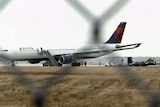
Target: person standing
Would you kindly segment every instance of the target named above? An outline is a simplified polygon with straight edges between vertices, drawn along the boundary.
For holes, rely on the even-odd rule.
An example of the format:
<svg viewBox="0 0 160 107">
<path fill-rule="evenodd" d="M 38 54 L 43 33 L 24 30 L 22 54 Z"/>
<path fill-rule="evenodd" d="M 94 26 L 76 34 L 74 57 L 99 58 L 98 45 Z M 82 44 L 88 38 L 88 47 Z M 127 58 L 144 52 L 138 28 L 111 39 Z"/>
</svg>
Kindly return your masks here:
<svg viewBox="0 0 160 107">
<path fill-rule="evenodd" d="M 84 64 L 86 68 L 87 63 L 86 60 L 84 63 Z"/>
</svg>

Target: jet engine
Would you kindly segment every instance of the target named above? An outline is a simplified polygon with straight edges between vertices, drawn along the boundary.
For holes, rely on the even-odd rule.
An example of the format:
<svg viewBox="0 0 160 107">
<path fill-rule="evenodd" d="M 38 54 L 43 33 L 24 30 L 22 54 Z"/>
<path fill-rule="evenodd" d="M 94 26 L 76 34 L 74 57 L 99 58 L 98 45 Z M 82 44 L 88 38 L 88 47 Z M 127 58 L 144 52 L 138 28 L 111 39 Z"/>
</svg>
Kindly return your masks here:
<svg viewBox="0 0 160 107">
<path fill-rule="evenodd" d="M 59 58 L 59 62 L 62 64 L 68 64 L 72 62 L 73 60 L 73 55 L 64 55 L 60 57 Z"/>
<path fill-rule="evenodd" d="M 42 60 L 38 60 L 34 59 L 36 60 L 29 60 L 30 65 L 31 64 L 35 64 L 40 62 Z"/>
</svg>

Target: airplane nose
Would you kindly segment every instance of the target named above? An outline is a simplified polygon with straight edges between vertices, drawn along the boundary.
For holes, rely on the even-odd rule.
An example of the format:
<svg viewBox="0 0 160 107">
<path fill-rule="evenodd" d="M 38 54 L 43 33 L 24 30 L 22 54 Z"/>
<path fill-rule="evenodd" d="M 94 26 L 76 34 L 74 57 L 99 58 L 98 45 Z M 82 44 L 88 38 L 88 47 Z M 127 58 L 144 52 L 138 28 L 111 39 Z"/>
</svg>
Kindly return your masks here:
<svg viewBox="0 0 160 107">
<path fill-rule="evenodd" d="M 0 50 L 0 58 L 2 58 L 8 60 L 7 55 L 8 50 Z"/>
</svg>

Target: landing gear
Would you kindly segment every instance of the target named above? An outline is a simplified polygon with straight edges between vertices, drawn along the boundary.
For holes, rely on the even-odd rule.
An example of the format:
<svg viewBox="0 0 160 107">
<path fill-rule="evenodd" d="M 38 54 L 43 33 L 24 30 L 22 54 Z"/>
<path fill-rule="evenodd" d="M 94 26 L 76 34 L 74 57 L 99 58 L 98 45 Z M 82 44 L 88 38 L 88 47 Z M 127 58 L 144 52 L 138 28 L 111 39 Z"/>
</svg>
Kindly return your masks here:
<svg viewBox="0 0 160 107">
<path fill-rule="evenodd" d="M 62 66 L 64 64 L 58 63 L 58 66 Z"/>
<path fill-rule="evenodd" d="M 42 66 L 48 66 L 50 65 L 46 62 L 42 64 L 44 65 Z"/>
<path fill-rule="evenodd" d="M 73 62 L 72 61 L 71 66 L 80 66 L 82 64 L 79 62 Z"/>
<path fill-rule="evenodd" d="M 11 66 L 15 66 L 15 64 L 11 64 Z"/>
<path fill-rule="evenodd" d="M 15 65 L 14 61 L 11 61 L 11 66 L 15 66 Z"/>
<path fill-rule="evenodd" d="M 49 61 L 45 61 L 47 62 L 43 63 L 43 66 L 55 66 Z M 62 66 L 62 64 L 60 63 L 58 63 L 58 66 Z"/>
</svg>

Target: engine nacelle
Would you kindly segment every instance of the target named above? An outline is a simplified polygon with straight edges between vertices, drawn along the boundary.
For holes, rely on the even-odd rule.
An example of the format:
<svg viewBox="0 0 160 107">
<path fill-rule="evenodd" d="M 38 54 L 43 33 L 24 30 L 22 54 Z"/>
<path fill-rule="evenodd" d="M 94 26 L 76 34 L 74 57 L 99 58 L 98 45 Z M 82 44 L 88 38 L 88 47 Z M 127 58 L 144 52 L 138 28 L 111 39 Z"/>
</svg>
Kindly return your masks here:
<svg viewBox="0 0 160 107">
<path fill-rule="evenodd" d="M 35 64 L 40 63 L 41 60 L 29 60 L 30 65 L 31 64 Z"/>
<path fill-rule="evenodd" d="M 71 55 L 65 55 L 60 57 L 59 58 L 59 62 L 62 64 L 68 64 L 72 62 L 73 60 L 73 56 Z"/>
</svg>

